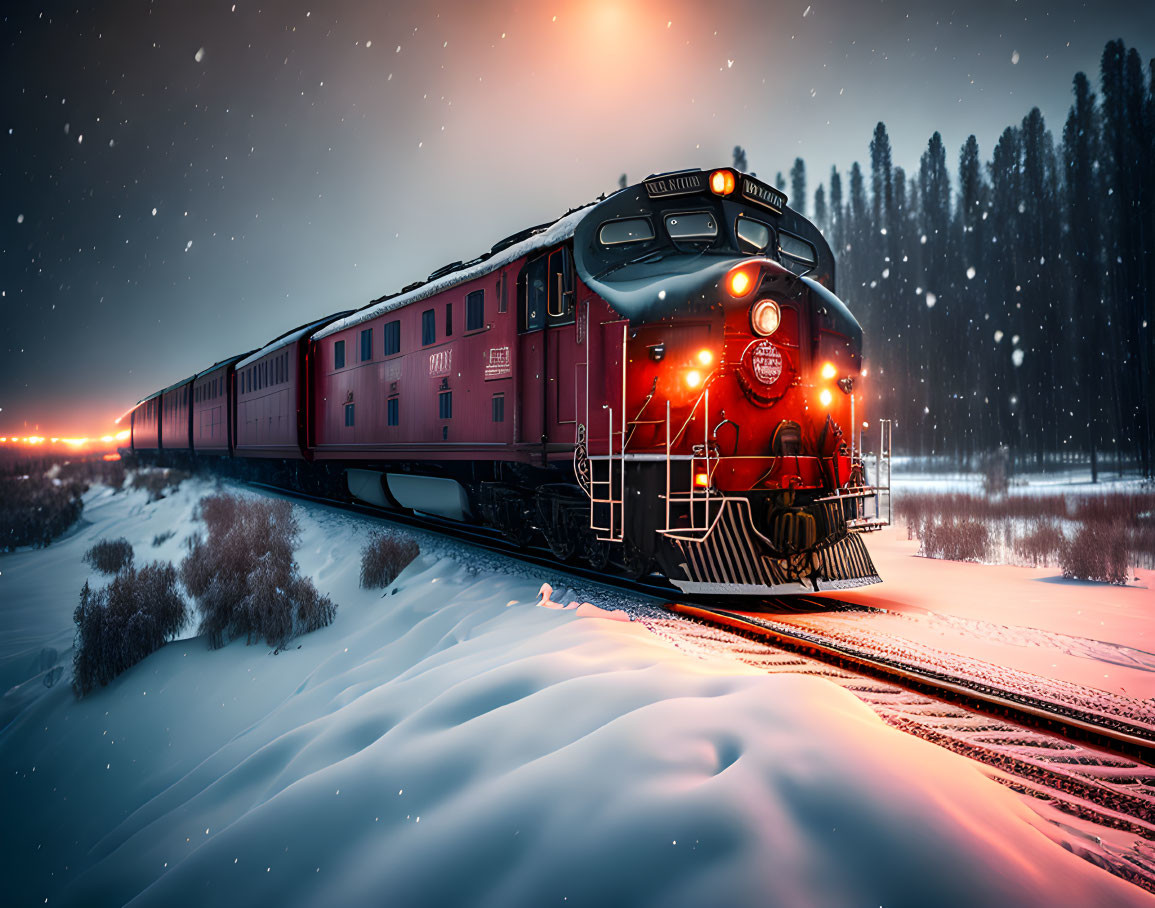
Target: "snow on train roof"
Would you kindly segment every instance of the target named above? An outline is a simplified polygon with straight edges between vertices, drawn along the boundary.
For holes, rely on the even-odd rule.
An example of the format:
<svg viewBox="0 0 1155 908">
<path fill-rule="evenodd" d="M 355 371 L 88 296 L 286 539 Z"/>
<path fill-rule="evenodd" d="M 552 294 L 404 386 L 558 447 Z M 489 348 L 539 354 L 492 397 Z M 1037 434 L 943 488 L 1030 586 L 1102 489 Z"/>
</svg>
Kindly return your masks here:
<svg viewBox="0 0 1155 908">
<path fill-rule="evenodd" d="M 236 362 L 251 354 L 254 351 L 249 351 L 245 353 L 235 355 L 219 361 L 215 363 L 211 366 L 197 373 L 195 378 L 199 379 L 221 368 Z"/>
<path fill-rule="evenodd" d="M 409 292 L 393 296 L 354 312 L 346 317 L 333 322 L 315 334 L 315 339 L 320 339 L 373 319 L 386 312 L 432 296 L 455 285 L 478 278 L 538 249 L 553 245 L 572 236 L 577 225 L 600 200 L 575 209 L 533 235 L 498 252 L 473 265 L 453 271 L 439 278 L 425 283 Z"/>
<path fill-rule="evenodd" d="M 319 326 L 325 324 L 333 319 L 349 314 L 350 309 L 314 320 L 277 338 L 255 351 L 236 363 L 235 368 L 239 370 L 260 359 L 271 352 L 296 342 Z"/>
</svg>

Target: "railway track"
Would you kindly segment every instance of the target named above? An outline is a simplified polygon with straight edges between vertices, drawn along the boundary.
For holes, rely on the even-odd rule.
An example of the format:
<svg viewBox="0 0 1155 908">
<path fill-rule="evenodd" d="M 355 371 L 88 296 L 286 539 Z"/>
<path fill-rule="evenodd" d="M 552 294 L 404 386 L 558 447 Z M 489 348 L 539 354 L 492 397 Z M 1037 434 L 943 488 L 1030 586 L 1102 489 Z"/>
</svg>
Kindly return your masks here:
<svg viewBox="0 0 1155 908">
<path fill-rule="evenodd" d="M 887 724 L 981 763 L 992 779 L 1029 798 L 1056 829 L 1063 829 L 1063 846 L 1118 876 L 1155 894 L 1155 703 L 1108 694 L 917 646 L 901 655 L 776 621 L 773 613 L 818 609 L 863 611 L 865 607 L 826 597 L 768 600 L 759 604 L 765 611 L 754 615 L 710 604 L 672 601 L 677 591 L 668 585 L 606 575 L 580 565 L 561 563 L 548 552 L 522 549 L 486 529 L 395 513 L 250 482 L 268 491 L 451 537 L 462 542 L 619 593 L 628 591 L 657 601 L 652 605 L 641 605 L 633 617 L 666 642 L 689 654 L 725 656 L 768 673 L 790 672 L 817 675 L 842 686 L 870 706 Z"/>
</svg>

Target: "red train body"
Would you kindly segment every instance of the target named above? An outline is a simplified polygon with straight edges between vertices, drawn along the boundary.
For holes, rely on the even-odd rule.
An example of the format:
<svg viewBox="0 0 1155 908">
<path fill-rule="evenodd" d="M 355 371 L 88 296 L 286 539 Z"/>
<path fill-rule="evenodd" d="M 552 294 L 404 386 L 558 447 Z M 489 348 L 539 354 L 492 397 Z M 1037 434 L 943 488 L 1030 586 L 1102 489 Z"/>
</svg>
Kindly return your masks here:
<svg viewBox="0 0 1155 908">
<path fill-rule="evenodd" d="M 164 392 L 161 449 L 176 453 L 181 418 L 194 455 L 227 453 L 278 482 L 350 493 L 375 505 L 486 523 L 521 544 L 545 542 L 560 559 L 581 558 L 600 568 L 615 562 L 636 576 L 657 570 L 685 592 L 754 595 L 839 588 L 878 580 L 858 533 L 880 523 L 865 518 L 861 502 L 870 495 L 852 435 L 861 362 L 861 328 L 834 292 L 834 259 L 816 227 L 788 208 L 783 194 L 736 170 L 663 174 L 507 240 L 471 263 L 455 263 L 402 292 L 293 330 L 246 357 L 226 361 Z M 156 395 L 133 411 L 133 448 L 150 453 L 156 446 L 146 427 Z"/>
</svg>

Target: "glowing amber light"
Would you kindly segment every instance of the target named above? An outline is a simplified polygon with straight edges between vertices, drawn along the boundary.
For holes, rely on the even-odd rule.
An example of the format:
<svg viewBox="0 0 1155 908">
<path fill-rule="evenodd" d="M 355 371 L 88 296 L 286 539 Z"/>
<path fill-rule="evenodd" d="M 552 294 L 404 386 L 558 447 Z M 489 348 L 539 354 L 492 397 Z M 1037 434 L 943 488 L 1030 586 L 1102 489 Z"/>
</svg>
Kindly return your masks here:
<svg viewBox="0 0 1155 908">
<path fill-rule="evenodd" d="M 829 362 L 825 362 L 821 369 L 822 378 L 828 380 L 832 379 L 837 375 L 837 371 L 834 365 Z"/>
<path fill-rule="evenodd" d="M 729 195 L 735 190 L 735 177 L 732 171 L 726 170 L 717 170 L 712 173 L 710 179 L 710 185 L 711 189 L 715 194 L 722 195 Z"/>
<path fill-rule="evenodd" d="M 713 360 L 713 356 L 712 352 L 706 349 L 702 349 L 697 355 L 697 359 L 702 366 L 709 366 Z"/>
<path fill-rule="evenodd" d="M 687 384 L 690 388 L 697 388 L 702 383 L 702 377 L 700 372 L 696 370 L 691 370 L 686 373 L 685 379 Z"/>
<path fill-rule="evenodd" d="M 831 404 L 833 397 L 832 392 L 828 389 L 824 389 L 820 392 L 819 399 L 823 407 L 827 407 Z"/>
<path fill-rule="evenodd" d="M 735 297 L 740 297 L 746 295 L 751 289 L 753 284 L 753 280 L 748 270 L 740 269 L 731 273 L 728 279 L 727 283 L 730 294 Z"/>
<path fill-rule="evenodd" d="M 695 474 L 695 485 L 701 487 L 706 487 L 709 483 L 709 478 L 707 473 L 703 472 L 700 472 Z"/>
</svg>

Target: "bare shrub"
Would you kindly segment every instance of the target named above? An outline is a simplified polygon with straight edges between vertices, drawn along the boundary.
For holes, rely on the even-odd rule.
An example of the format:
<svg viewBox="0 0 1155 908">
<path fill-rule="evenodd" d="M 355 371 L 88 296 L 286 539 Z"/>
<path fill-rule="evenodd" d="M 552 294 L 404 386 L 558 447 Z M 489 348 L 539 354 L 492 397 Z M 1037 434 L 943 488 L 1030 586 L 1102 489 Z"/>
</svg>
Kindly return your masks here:
<svg viewBox="0 0 1155 908">
<path fill-rule="evenodd" d="M 187 606 L 177 589 L 177 571 L 171 564 L 156 562 L 139 569 L 129 566 L 120 571 L 107 587 L 94 592 L 86 582 L 81 592 L 80 602 L 74 613 L 76 629 L 73 663 L 73 688 L 78 696 L 83 696 L 98 686 L 103 686 L 127 669 L 161 647 L 181 629 L 187 617 Z"/>
<path fill-rule="evenodd" d="M 164 498 L 169 490 L 175 490 L 185 480 L 190 478 L 190 474 L 184 471 L 166 468 L 148 468 L 138 470 L 134 473 L 131 484 L 131 488 L 145 490 L 148 494 L 148 501 L 153 502 Z"/>
<path fill-rule="evenodd" d="M 1066 543 L 1064 534 L 1057 522 L 1049 518 L 1037 518 L 1031 524 L 1026 533 L 1015 538 L 1013 544 L 1013 549 L 1016 555 L 1036 567 L 1056 563 Z"/>
<path fill-rule="evenodd" d="M 167 541 L 175 536 L 176 534 L 174 530 L 169 530 L 153 536 L 152 547 L 158 547 L 162 545 Z"/>
<path fill-rule="evenodd" d="M 409 536 L 387 533 L 378 533 L 371 537 L 362 551 L 360 582 L 361 588 L 383 588 L 391 584 L 407 565 L 413 561 L 420 553 L 419 545 Z"/>
<path fill-rule="evenodd" d="M 274 647 L 282 647 L 293 637 L 331 624 L 337 607 L 326 597 L 320 595 L 309 578 L 301 577 L 293 553 L 301 532 L 291 505 L 287 501 L 265 499 L 245 500 L 224 493 L 203 497 L 195 515 L 206 526 L 208 537 L 197 534 L 189 540 L 189 553 L 181 564 L 181 576 L 201 615 L 200 630 L 214 649 L 234 638 L 244 636 L 248 644 L 261 639 Z"/>
<path fill-rule="evenodd" d="M 982 561 L 987 559 L 990 551 L 990 536 L 987 526 L 980 521 L 966 518 L 954 520 L 946 519 L 939 521 L 928 518 L 921 528 L 920 539 L 920 554 L 928 557 L 959 561 Z"/>
<path fill-rule="evenodd" d="M 1080 579 L 1122 585 L 1126 584 L 1128 577 L 1128 533 L 1126 523 L 1120 520 L 1114 522 L 1098 521 L 1085 523 L 1071 541 L 1064 547 L 1061 558 L 1063 576 L 1072 579 Z"/>
<path fill-rule="evenodd" d="M 84 561 L 97 571 L 107 574 L 114 574 L 133 562 L 133 550 L 131 545 L 125 537 L 113 540 L 101 539 L 90 548 L 84 556 Z"/>
<path fill-rule="evenodd" d="M 86 488 L 82 484 L 50 478 L 42 473 L 0 477 L 0 550 L 11 551 L 20 546 L 46 547 L 76 522 L 83 510 L 82 496 Z"/>
</svg>

